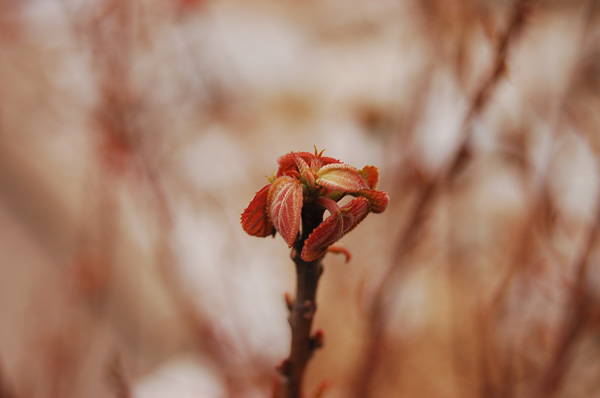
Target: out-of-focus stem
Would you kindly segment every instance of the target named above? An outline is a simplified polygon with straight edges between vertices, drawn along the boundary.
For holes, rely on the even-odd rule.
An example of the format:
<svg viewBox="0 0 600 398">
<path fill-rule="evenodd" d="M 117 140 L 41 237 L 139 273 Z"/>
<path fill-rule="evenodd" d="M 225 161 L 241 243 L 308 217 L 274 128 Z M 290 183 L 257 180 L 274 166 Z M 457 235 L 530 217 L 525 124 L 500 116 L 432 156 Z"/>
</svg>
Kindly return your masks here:
<svg viewBox="0 0 600 398">
<path fill-rule="evenodd" d="M 322 343 L 322 335 L 311 337 L 310 333 L 316 309 L 316 294 L 318 282 L 323 270 L 321 262 L 322 257 L 310 262 L 304 261 L 301 256 L 304 243 L 312 231 L 321 223 L 324 211 L 322 208 L 305 205 L 302 212 L 302 236 L 294 243 L 291 256 L 295 264 L 297 274 L 296 297 L 291 306 L 288 320 L 291 328 L 291 348 L 289 357 L 281 364 L 280 371 L 283 379 L 279 397 L 286 398 L 300 398 L 305 370 L 309 360 L 314 352 Z"/>
<path fill-rule="evenodd" d="M 404 257 L 421 237 L 422 226 L 427 215 L 427 211 L 436 198 L 443 187 L 457 174 L 464 162 L 468 159 L 470 134 L 469 126 L 477 115 L 481 114 L 489 102 L 490 96 L 500 80 L 505 75 L 508 52 L 513 41 L 519 36 L 526 24 L 527 18 L 537 0 L 515 0 L 510 18 L 507 30 L 500 38 L 491 73 L 475 93 L 469 109 L 463 121 L 459 141 L 458 149 L 445 167 L 425 181 L 418 188 L 418 198 L 407 223 L 400 236 L 396 251 L 393 256 L 393 264 L 388 270 L 373 300 L 367 321 L 368 331 L 367 341 L 351 397 L 360 398 L 369 397 L 377 368 L 381 358 L 383 336 L 386 322 L 384 299 L 390 288 L 392 281 L 396 280 L 395 276 L 406 269 Z"/>
</svg>

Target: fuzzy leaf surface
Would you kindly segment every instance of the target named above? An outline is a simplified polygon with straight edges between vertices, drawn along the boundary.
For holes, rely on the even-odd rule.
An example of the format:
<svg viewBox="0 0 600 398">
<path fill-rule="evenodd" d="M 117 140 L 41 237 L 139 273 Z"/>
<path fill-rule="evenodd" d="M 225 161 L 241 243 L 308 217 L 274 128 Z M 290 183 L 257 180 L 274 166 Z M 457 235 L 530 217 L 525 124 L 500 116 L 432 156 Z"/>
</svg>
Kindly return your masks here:
<svg viewBox="0 0 600 398">
<path fill-rule="evenodd" d="M 271 184 L 268 184 L 259 190 L 248 206 L 241 215 L 241 221 L 244 231 L 253 236 L 264 237 L 271 235 L 273 232 L 273 226 L 269 219 L 267 211 L 267 200 L 268 194 Z"/>
<path fill-rule="evenodd" d="M 303 197 L 302 186 L 299 181 L 294 178 L 287 176 L 282 176 L 273 182 L 268 193 L 267 204 L 267 209 L 271 222 L 291 248 L 300 230 L 302 203 L 303 205 Z"/>
<path fill-rule="evenodd" d="M 277 177 L 280 177 L 284 175 L 288 175 L 292 174 L 297 171 L 296 157 L 298 157 L 306 162 L 307 164 L 311 164 L 315 160 L 315 156 L 311 153 L 307 152 L 290 152 L 286 154 L 279 157 L 277 161 L 279 165 L 277 173 Z"/>
<path fill-rule="evenodd" d="M 338 164 L 334 163 L 323 166 L 319 171 L 318 170 L 316 183 L 331 190 L 340 191 L 350 193 L 357 192 L 364 189 L 368 189 L 368 187 L 356 168 L 346 164 Z"/>
<path fill-rule="evenodd" d="M 389 197 L 384 191 L 380 191 L 371 189 L 369 190 L 365 190 L 358 193 L 358 195 L 367 199 L 369 203 L 369 211 L 376 213 L 382 213 L 386 209 L 389 202 Z"/>
<path fill-rule="evenodd" d="M 295 157 L 295 161 L 299 171 L 302 181 L 306 183 L 309 188 L 315 188 L 315 176 L 313 172 L 305 160 L 303 160 L 300 156 L 296 155 Z"/>
<path fill-rule="evenodd" d="M 354 199 L 346 205 L 340 208 L 337 213 L 332 214 L 317 227 L 310 235 L 306 241 L 301 256 L 306 261 L 312 261 L 320 257 L 327 251 L 328 247 L 335 243 L 359 224 L 367 215 L 369 211 L 369 203 L 366 198 L 360 197 Z"/>
<path fill-rule="evenodd" d="M 364 167 L 358 171 L 361 176 L 370 189 L 375 189 L 377 186 L 379 178 L 379 173 L 377 167 L 368 165 Z"/>
</svg>

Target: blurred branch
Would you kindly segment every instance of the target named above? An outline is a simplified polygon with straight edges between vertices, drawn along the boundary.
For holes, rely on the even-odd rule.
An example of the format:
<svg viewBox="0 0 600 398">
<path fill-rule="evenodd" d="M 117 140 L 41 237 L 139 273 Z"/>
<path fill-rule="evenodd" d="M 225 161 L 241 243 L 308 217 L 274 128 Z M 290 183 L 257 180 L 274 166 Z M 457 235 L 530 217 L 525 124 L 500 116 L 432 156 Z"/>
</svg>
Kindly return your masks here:
<svg viewBox="0 0 600 398">
<path fill-rule="evenodd" d="M 386 315 L 385 303 L 386 297 L 395 281 L 395 274 L 406 267 L 404 257 L 420 238 L 428 210 L 439 194 L 441 189 L 447 185 L 460 171 L 470 155 L 469 145 L 470 123 L 486 108 L 493 90 L 506 71 L 507 56 L 511 45 L 522 31 L 535 0 L 517 0 L 514 5 L 507 30 L 501 38 L 495 56 L 491 73 L 475 93 L 461 128 L 458 148 L 449 163 L 435 174 L 424 180 L 417 188 L 418 192 L 416 202 L 410 214 L 409 219 L 398 240 L 398 245 L 391 264 L 372 302 L 367 323 L 368 327 L 368 341 L 362 359 L 360 363 L 353 396 L 362 398 L 370 396 L 371 385 L 381 356 L 381 345 L 384 338 L 384 332 Z"/>
<path fill-rule="evenodd" d="M 591 303 L 591 298 L 586 285 L 590 255 L 600 236 L 600 197 L 597 204 L 595 221 L 589 233 L 582 251 L 574 266 L 575 272 L 575 283 L 571 290 L 571 294 L 566 307 L 561 334 L 554 350 L 551 361 L 548 366 L 542 373 L 537 393 L 537 397 L 550 397 L 557 393 L 566 375 L 570 361 L 569 355 L 584 326 L 589 320 L 588 314 Z"/>
<path fill-rule="evenodd" d="M 117 353 L 114 358 L 111 362 L 108 367 L 108 373 L 107 375 L 109 384 L 112 388 L 115 394 L 115 398 L 131 398 L 132 396 L 130 384 L 125 375 L 122 363 L 120 356 Z"/>
<path fill-rule="evenodd" d="M 64 12 L 75 37 L 79 38 L 82 48 L 92 50 L 92 66 L 100 98 L 91 114 L 97 141 L 97 156 L 102 167 L 101 182 L 110 182 L 119 177 L 126 183 L 143 183 L 150 194 L 155 210 L 156 221 L 161 231 L 155 246 L 163 284 L 174 303 L 178 317 L 190 335 L 186 336 L 201 355 L 206 355 L 215 366 L 224 380 L 229 396 L 239 396 L 254 380 L 247 381 L 248 375 L 255 376 L 265 368 L 257 363 L 257 369 L 239 369 L 233 347 L 232 336 L 206 314 L 198 309 L 193 299 L 181 285 L 177 267 L 177 261 L 169 244 L 174 226 L 172 204 L 165 183 L 165 173 L 156 166 L 156 154 L 148 150 L 148 144 L 160 136 L 142 124 L 142 119 L 148 116 L 143 92 L 136 88 L 131 71 L 134 51 L 138 44 L 134 29 L 139 29 L 136 18 L 136 1 L 105 0 L 97 4 L 86 18 L 80 18 L 81 12 L 74 13 L 66 1 L 62 2 Z M 130 393 L 118 362 L 111 367 L 111 382 L 119 396 L 127 397 Z M 111 190 L 106 188 L 104 200 L 111 200 Z"/>
<path fill-rule="evenodd" d="M 575 272 L 574 281 L 565 309 L 560 334 L 553 351 L 552 358 L 547 367 L 543 369 L 535 392 L 537 397 L 551 397 L 558 393 L 565 380 L 571 361 L 570 354 L 582 333 L 585 326 L 592 320 L 589 315 L 591 307 L 593 306 L 592 295 L 587 284 L 588 272 L 591 254 L 597 244 L 600 237 L 600 195 L 596 199 L 593 222 L 579 255 L 575 260 L 573 268 Z M 584 24 L 580 48 L 583 49 L 594 23 L 600 2 L 596 0 L 590 0 L 583 12 Z M 575 84 L 578 76 L 571 76 L 571 87 Z M 593 147 L 594 142 L 588 142 L 589 147 Z M 564 99 L 563 108 L 567 105 Z"/>
<path fill-rule="evenodd" d="M 71 247 L 73 238 L 72 231 L 76 224 L 76 220 L 65 202 L 64 192 L 58 192 L 49 180 L 44 169 L 31 161 L 26 154 L 16 150 L 2 138 L 2 129 L 0 125 L 0 203 L 27 228 L 28 233 L 53 260 L 64 261 L 66 255 Z"/>
<path fill-rule="evenodd" d="M 588 311 L 588 297 L 585 291 L 585 277 L 589 255 L 598 237 L 598 228 L 600 212 L 600 199 L 596 205 L 596 216 L 579 258 L 575 260 L 574 268 L 576 272 L 575 283 L 570 287 L 571 295 L 562 326 L 561 336 L 555 348 L 552 361 L 543 372 L 537 394 L 541 397 L 548 397 L 557 392 L 568 366 L 568 354 L 586 322 L 586 315 Z M 540 174 L 537 179 L 533 181 L 533 189 L 529 203 L 527 215 L 515 250 L 509 258 L 509 271 L 504 277 L 499 287 L 492 297 L 492 302 L 486 313 L 487 322 L 492 322 L 486 327 L 491 331 L 496 330 L 502 312 L 500 308 L 509 288 L 514 281 L 518 273 L 522 273 L 531 262 L 528 258 L 531 252 L 532 238 L 535 232 L 537 221 L 542 220 L 542 241 L 550 239 L 547 235 L 548 225 L 548 211 L 553 205 L 546 184 L 546 176 L 550 158 L 548 157 L 547 162 L 540 167 Z M 584 22 L 580 42 L 580 50 L 583 49 L 595 16 L 596 0 L 591 0 L 585 8 L 583 14 Z M 500 396 L 511 396 L 512 383 L 505 378 L 510 377 L 512 360 L 504 354 L 504 373 L 505 379 L 498 385 Z M 563 119 L 568 102 L 569 90 L 567 94 L 561 99 L 551 132 L 553 138 Z M 495 352 L 500 355 L 499 348 L 493 343 L 485 353 Z M 569 80 L 571 88 L 577 79 L 575 72 Z M 551 252 L 556 255 L 552 246 L 548 245 Z"/>
<path fill-rule="evenodd" d="M 1 361 L 0 363 L 0 398 L 17 398 L 17 397 L 13 392 L 6 379 L 2 365 Z"/>
<path fill-rule="evenodd" d="M 495 58 L 491 74 L 477 91 L 471 105 L 465 120 L 464 126 L 468 125 L 476 115 L 481 113 L 489 101 L 489 98 L 493 90 L 502 77 L 506 74 L 508 53 L 511 45 L 520 34 L 525 26 L 528 18 L 532 11 L 536 0 L 516 0 L 512 11 L 506 32 L 501 37 L 495 53 Z"/>
</svg>

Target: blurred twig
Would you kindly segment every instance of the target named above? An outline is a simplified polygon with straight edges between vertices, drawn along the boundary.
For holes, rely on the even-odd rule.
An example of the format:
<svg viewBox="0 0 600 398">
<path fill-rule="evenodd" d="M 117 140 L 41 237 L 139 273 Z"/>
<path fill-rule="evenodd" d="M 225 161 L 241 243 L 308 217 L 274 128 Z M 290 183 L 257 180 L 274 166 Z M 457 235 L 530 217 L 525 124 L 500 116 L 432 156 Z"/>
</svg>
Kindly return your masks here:
<svg viewBox="0 0 600 398">
<path fill-rule="evenodd" d="M 99 94 L 99 99 L 92 114 L 98 146 L 97 156 L 102 168 L 101 181 L 107 185 L 115 179 L 134 185 L 141 184 L 149 193 L 155 211 L 156 221 L 161 231 L 155 246 L 163 284 L 175 305 L 178 318 L 187 328 L 193 348 L 210 359 L 223 379 L 228 396 L 238 396 L 253 384 L 259 384 L 258 375 L 267 374 L 257 358 L 255 369 L 240 369 L 239 362 L 233 349 L 232 336 L 210 317 L 197 308 L 191 295 L 182 288 L 176 258 L 170 246 L 171 233 L 174 227 L 173 204 L 167 191 L 165 173 L 157 167 L 155 154 L 148 150 L 148 143 L 157 138 L 158 131 L 148 131 L 140 120 L 148 114 L 143 92 L 135 87 L 131 70 L 134 50 L 139 43 L 135 39 L 136 29 L 140 29 L 142 25 L 136 23 L 136 1 L 106 0 L 97 4 L 95 9 L 85 11 L 92 13 L 86 18 L 80 18 L 79 12 L 75 13 L 66 1 L 61 3 L 74 34 L 83 48 L 92 50 L 92 66 Z M 113 386 L 122 397 L 130 393 L 118 368 L 111 368 Z M 112 192 L 105 188 L 103 200 L 110 201 Z M 110 217 L 102 223 L 110 222 Z"/>
<path fill-rule="evenodd" d="M 600 237 L 600 195 L 596 200 L 593 221 L 582 248 L 574 262 L 573 268 L 575 272 L 573 285 L 570 289 L 570 295 L 567 301 L 559 336 L 551 356 L 551 360 L 547 367 L 543 369 L 535 393 L 537 397 L 543 398 L 551 397 L 558 393 L 566 377 L 571 361 L 570 355 L 585 326 L 592 320 L 589 315 L 592 305 L 592 294 L 589 290 L 588 283 L 588 272 L 591 254 L 597 244 Z M 596 0 L 590 0 L 582 15 L 585 19 L 580 48 L 583 49 L 592 27 L 594 23 L 600 2 Z M 570 80 L 572 87 L 577 78 L 573 75 Z M 593 141 L 588 144 L 593 147 Z M 581 59 L 577 59 L 578 65 Z"/>
<path fill-rule="evenodd" d="M 565 377 L 570 360 L 569 355 L 583 327 L 589 320 L 588 314 L 590 305 L 590 294 L 586 285 L 587 281 L 587 273 L 591 252 L 597 243 L 600 236 L 600 197 L 597 204 L 595 221 L 590 230 L 584 246 L 574 265 L 575 273 L 575 282 L 571 290 L 571 294 L 566 307 L 561 334 L 552 355 L 552 359 L 547 368 L 543 371 L 538 387 L 537 396 L 541 398 L 550 397 L 557 393 Z"/>
<path fill-rule="evenodd" d="M 576 275 L 574 284 L 571 288 L 571 295 L 562 328 L 561 336 L 553 354 L 553 360 L 543 372 L 537 394 L 541 397 L 548 397 L 557 392 L 566 371 L 568 353 L 585 323 L 587 308 L 587 296 L 585 292 L 585 276 L 589 254 L 598 234 L 598 216 L 596 216 L 580 256 L 575 262 Z M 509 287 L 514 281 L 518 273 L 522 273 L 531 262 L 529 258 L 531 252 L 532 240 L 538 220 L 546 221 L 549 216 L 548 211 L 553 205 L 546 184 L 546 175 L 550 160 L 547 156 L 547 162 L 541 165 L 540 174 L 534 181 L 528 208 L 527 217 L 523 224 L 516 248 L 509 258 L 509 269 L 492 298 L 490 307 L 484 312 L 490 332 L 496 329 L 502 313 L 501 305 L 506 296 Z M 514 387 L 510 381 L 512 361 L 509 354 L 504 353 L 503 369 L 504 377 L 503 381 L 497 385 L 499 397 L 511 396 Z M 583 49 L 591 27 L 598 1 L 593 0 L 588 3 L 588 7 L 584 7 L 584 20 L 579 49 Z M 564 118 L 565 110 L 568 101 L 569 91 L 561 98 L 549 138 L 553 140 L 555 134 Z M 495 352 L 496 356 L 500 355 L 499 348 L 493 343 L 486 352 Z M 542 233 L 550 226 L 542 222 Z M 600 216 L 600 201 L 598 201 L 596 214 Z M 576 80 L 576 76 L 571 76 L 569 87 Z M 543 241 L 550 238 L 544 234 L 540 237 Z M 513 348 L 509 340 L 509 352 Z"/>
<path fill-rule="evenodd" d="M 15 394 L 12 391 L 10 386 L 9 386 L 3 371 L 2 363 L 0 361 L 0 398 L 17 398 Z"/>
<path fill-rule="evenodd" d="M 395 281 L 395 275 L 406 267 L 404 257 L 419 239 L 427 216 L 427 212 L 442 188 L 459 172 L 463 164 L 469 157 L 469 137 L 470 125 L 475 117 L 481 113 L 488 103 L 492 92 L 500 79 L 504 76 L 510 45 L 518 36 L 524 28 L 526 19 L 531 10 L 534 0 L 517 0 L 514 5 L 507 30 L 500 39 L 491 73 L 475 93 L 468 111 L 462 124 L 458 148 L 449 163 L 436 173 L 423 181 L 421 185 L 417 187 L 418 193 L 415 205 L 410 213 L 410 217 L 399 238 L 397 247 L 390 266 L 371 304 L 368 321 L 367 344 L 360 364 L 353 395 L 358 398 L 362 398 L 370 396 L 372 382 L 380 359 L 381 351 L 380 347 L 384 338 L 384 332 L 386 315 L 385 302 L 392 286 Z"/>
<path fill-rule="evenodd" d="M 125 375 L 121 360 L 118 353 L 111 362 L 108 367 L 108 382 L 112 387 L 115 394 L 116 398 L 130 398 L 132 397 L 130 384 Z"/>
</svg>

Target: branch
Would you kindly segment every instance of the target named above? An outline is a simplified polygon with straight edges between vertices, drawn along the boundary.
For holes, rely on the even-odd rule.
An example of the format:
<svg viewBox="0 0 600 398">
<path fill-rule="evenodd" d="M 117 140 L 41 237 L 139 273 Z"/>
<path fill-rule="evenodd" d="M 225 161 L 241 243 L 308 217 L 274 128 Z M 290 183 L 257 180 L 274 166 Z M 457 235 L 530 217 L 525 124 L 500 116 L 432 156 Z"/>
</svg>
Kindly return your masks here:
<svg viewBox="0 0 600 398">
<path fill-rule="evenodd" d="M 296 266 L 297 277 L 296 296 L 295 301 L 287 299 L 290 312 L 288 319 L 291 329 L 291 348 L 289 357 L 278 367 L 283 379 L 281 390 L 278 397 L 285 398 L 300 398 L 302 383 L 306 367 L 314 351 L 322 345 L 324 335 L 319 330 L 314 336 L 310 335 L 312 324 L 317 307 L 316 302 L 316 293 L 318 282 L 323 270 L 320 257 L 314 261 L 306 262 L 301 257 L 302 250 L 305 242 L 312 231 L 321 223 L 324 211 L 323 209 L 306 204 L 302 211 L 302 237 L 294 242 L 291 256 Z"/>
<path fill-rule="evenodd" d="M 361 398 L 369 396 L 377 367 L 381 360 L 386 320 L 385 298 L 396 281 L 396 275 L 401 272 L 406 272 L 405 256 L 420 240 L 428 211 L 439 194 L 449 181 L 460 172 L 461 168 L 469 158 L 470 125 L 476 117 L 484 111 L 490 100 L 491 95 L 499 82 L 506 72 L 507 58 L 511 45 L 521 33 L 525 27 L 527 18 L 536 0 L 515 0 L 507 29 L 501 37 L 495 55 L 491 72 L 474 94 L 468 111 L 462 123 L 457 150 L 446 165 L 417 186 L 417 198 L 408 221 L 402 231 L 395 251 L 392 256 L 392 264 L 387 270 L 371 304 L 367 321 L 368 331 L 368 339 L 359 368 L 352 397 Z"/>
<path fill-rule="evenodd" d="M 589 318 L 587 316 L 591 304 L 590 293 L 586 285 L 592 252 L 600 237 L 600 199 L 596 204 L 596 213 L 594 221 L 586 240 L 581 254 L 576 260 L 574 265 L 575 275 L 575 281 L 565 310 L 562 331 L 554 349 L 552 359 L 546 368 L 542 373 L 536 396 L 546 398 L 554 396 L 559 390 L 567 374 L 571 352 Z"/>
</svg>

